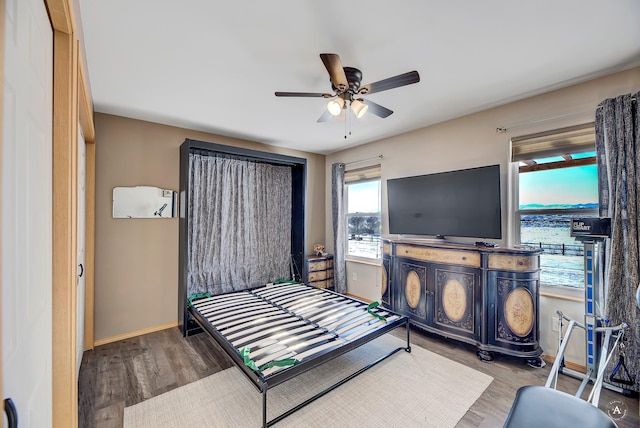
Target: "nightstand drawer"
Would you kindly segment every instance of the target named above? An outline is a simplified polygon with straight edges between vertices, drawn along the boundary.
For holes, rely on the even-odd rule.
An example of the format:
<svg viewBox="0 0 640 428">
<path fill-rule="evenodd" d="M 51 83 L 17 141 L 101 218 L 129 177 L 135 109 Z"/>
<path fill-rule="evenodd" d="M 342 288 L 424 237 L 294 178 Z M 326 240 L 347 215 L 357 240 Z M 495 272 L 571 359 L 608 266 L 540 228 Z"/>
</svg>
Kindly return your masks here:
<svg viewBox="0 0 640 428">
<path fill-rule="evenodd" d="M 329 261 L 325 260 L 323 261 L 310 261 L 308 265 L 308 270 L 309 272 L 326 270 L 329 266 L 330 265 Z"/>
<path fill-rule="evenodd" d="M 329 280 L 325 280 L 310 282 L 308 283 L 309 285 L 314 286 L 320 288 L 329 288 L 333 287 L 333 279 L 327 279 Z"/>
<path fill-rule="evenodd" d="M 333 269 L 326 269 L 328 270 L 318 271 L 313 271 L 309 272 L 308 279 L 309 283 L 310 282 L 321 280 L 324 280 L 328 278 L 333 278 Z"/>
</svg>

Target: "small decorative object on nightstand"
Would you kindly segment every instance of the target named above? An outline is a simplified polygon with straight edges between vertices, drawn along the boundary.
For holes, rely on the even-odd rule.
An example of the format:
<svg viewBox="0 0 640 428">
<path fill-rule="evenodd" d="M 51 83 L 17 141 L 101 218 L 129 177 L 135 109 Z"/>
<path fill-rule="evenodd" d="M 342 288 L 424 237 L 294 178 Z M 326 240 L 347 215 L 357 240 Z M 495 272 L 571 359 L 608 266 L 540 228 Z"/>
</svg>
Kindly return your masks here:
<svg viewBox="0 0 640 428">
<path fill-rule="evenodd" d="M 311 255 L 306 257 L 307 284 L 321 288 L 326 288 L 333 289 L 333 255 L 325 253 L 322 255 Z"/>
<path fill-rule="evenodd" d="M 324 252 L 325 246 L 322 244 L 314 244 L 314 253 L 318 256 L 325 256 L 327 253 Z"/>
</svg>

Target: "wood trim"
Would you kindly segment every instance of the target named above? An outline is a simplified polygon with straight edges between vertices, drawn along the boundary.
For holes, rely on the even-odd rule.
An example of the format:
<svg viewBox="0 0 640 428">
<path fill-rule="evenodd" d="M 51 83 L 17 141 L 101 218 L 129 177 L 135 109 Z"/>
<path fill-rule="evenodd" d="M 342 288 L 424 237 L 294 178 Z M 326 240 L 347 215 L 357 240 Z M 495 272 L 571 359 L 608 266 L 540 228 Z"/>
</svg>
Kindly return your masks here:
<svg viewBox="0 0 640 428">
<path fill-rule="evenodd" d="M 562 161 L 553 162 L 538 164 L 537 163 L 529 165 L 519 167 L 519 173 L 547 170 L 580 166 L 591 165 L 598 163 L 596 157 L 586 157 L 588 158 L 573 159 Z"/>
<path fill-rule="evenodd" d="M 54 37 L 53 144 L 53 297 L 52 301 L 53 315 L 52 323 L 53 339 L 52 372 L 53 396 L 52 403 L 53 413 L 52 417 L 53 427 L 74 427 L 78 425 L 77 354 L 77 299 L 76 276 L 77 244 L 77 157 L 78 131 L 78 46 L 73 36 L 62 31 L 54 30 Z"/>
<path fill-rule="evenodd" d="M 373 301 L 373 300 L 358 296 L 353 294 L 348 293 L 344 294 L 349 297 L 357 299 L 368 303 L 372 303 Z"/>
<path fill-rule="evenodd" d="M 78 0 L 44 0 L 54 30 L 62 32 L 76 37 L 78 33 L 78 29 L 74 15 L 74 11 L 79 12 Z M 89 83 L 84 68 L 84 62 L 80 53 L 79 54 L 79 85 L 80 123 L 86 143 L 95 144 L 95 131 L 93 119 L 93 106 Z M 81 48 L 78 52 L 83 52 Z"/>
<path fill-rule="evenodd" d="M 79 116 L 80 124 L 84 137 L 85 141 L 88 145 L 95 143 L 95 129 L 93 117 L 93 108 L 91 96 L 89 90 L 87 77 L 84 69 L 83 62 L 79 60 Z M 79 52 L 81 52 L 80 47 L 79 48 Z"/>
<path fill-rule="evenodd" d="M 57 31 L 68 34 L 72 34 L 74 27 L 71 9 L 71 2 L 74 0 L 45 0 L 46 7 L 47 7 L 52 25 L 54 30 Z"/>
<path fill-rule="evenodd" d="M 86 171 L 85 218 L 85 289 L 84 344 L 84 350 L 93 349 L 95 329 L 94 322 L 95 294 L 95 158 L 96 148 L 95 144 L 86 144 Z"/>
<path fill-rule="evenodd" d="M 560 300 L 571 301 L 573 302 L 584 303 L 584 297 L 577 297 L 561 293 L 556 293 L 548 291 L 547 291 L 541 287 L 539 291 L 539 293 L 540 297 L 544 297 L 553 298 Z"/>
<path fill-rule="evenodd" d="M 164 330 L 169 328 L 178 327 L 178 321 L 168 323 L 135 331 L 101 339 L 95 341 L 93 345 L 97 347 L 98 346 L 106 344 L 115 342 L 121 340 L 127 339 L 158 331 Z"/>
<path fill-rule="evenodd" d="M 569 361 L 568 362 L 566 358 L 564 363 L 565 367 L 571 370 L 582 373 L 586 373 L 586 367 L 583 365 Z M 544 354 L 540 357 L 552 365 L 555 361 L 556 356 Z"/>
<path fill-rule="evenodd" d="M 373 266 L 377 267 L 381 267 L 382 265 L 382 259 L 378 259 L 374 261 L 372 260 L 374 259 L 365 259 L 355 258 L 354 256 L 350 256 L 345 258 L 345 261 L 351 263 L 356 263 L 360 264 Z"/>
</svg>

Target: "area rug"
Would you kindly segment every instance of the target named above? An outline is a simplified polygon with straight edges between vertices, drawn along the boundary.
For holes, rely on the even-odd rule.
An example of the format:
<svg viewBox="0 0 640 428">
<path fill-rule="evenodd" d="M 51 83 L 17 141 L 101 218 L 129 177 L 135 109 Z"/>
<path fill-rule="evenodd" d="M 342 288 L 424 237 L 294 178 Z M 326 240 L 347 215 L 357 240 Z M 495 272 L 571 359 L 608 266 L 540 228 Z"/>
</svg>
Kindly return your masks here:
<svg viewBox="0 0 640 428">
<path fill-rule="evenodd" d="M 411 353 L 401 351 L 274 425 L 279 428 L 308 427 L 454 427 L 494 379 L 489 376 L 414 345 Z M 124 412 L 124 428 L 191 427 L 259 427 L 262 423 L 262 396 L 252 383 L 238 369 L 234 367 L 126 408 Z M 398 346 L 404 346 L 404 341 L 388 334 L 268 391 L 268 421 Z"/>
</svg>

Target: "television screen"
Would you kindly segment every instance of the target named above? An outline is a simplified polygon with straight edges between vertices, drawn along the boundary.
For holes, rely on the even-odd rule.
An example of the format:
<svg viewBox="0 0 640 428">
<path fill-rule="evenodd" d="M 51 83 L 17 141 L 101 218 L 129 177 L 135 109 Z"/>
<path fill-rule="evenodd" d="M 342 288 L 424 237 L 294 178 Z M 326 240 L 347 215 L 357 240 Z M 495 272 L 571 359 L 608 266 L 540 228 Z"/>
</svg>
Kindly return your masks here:
<svg viewBox="0 0 640 428">
<path fill-rule="evenodd" d="M 500 170 L 499 164 L 483 167 L 387 180 L 389 230 L 389 234 L 432 235 L 442 237 L 450 236 L 501 239 L 501 215 Z"/>
</svg>

